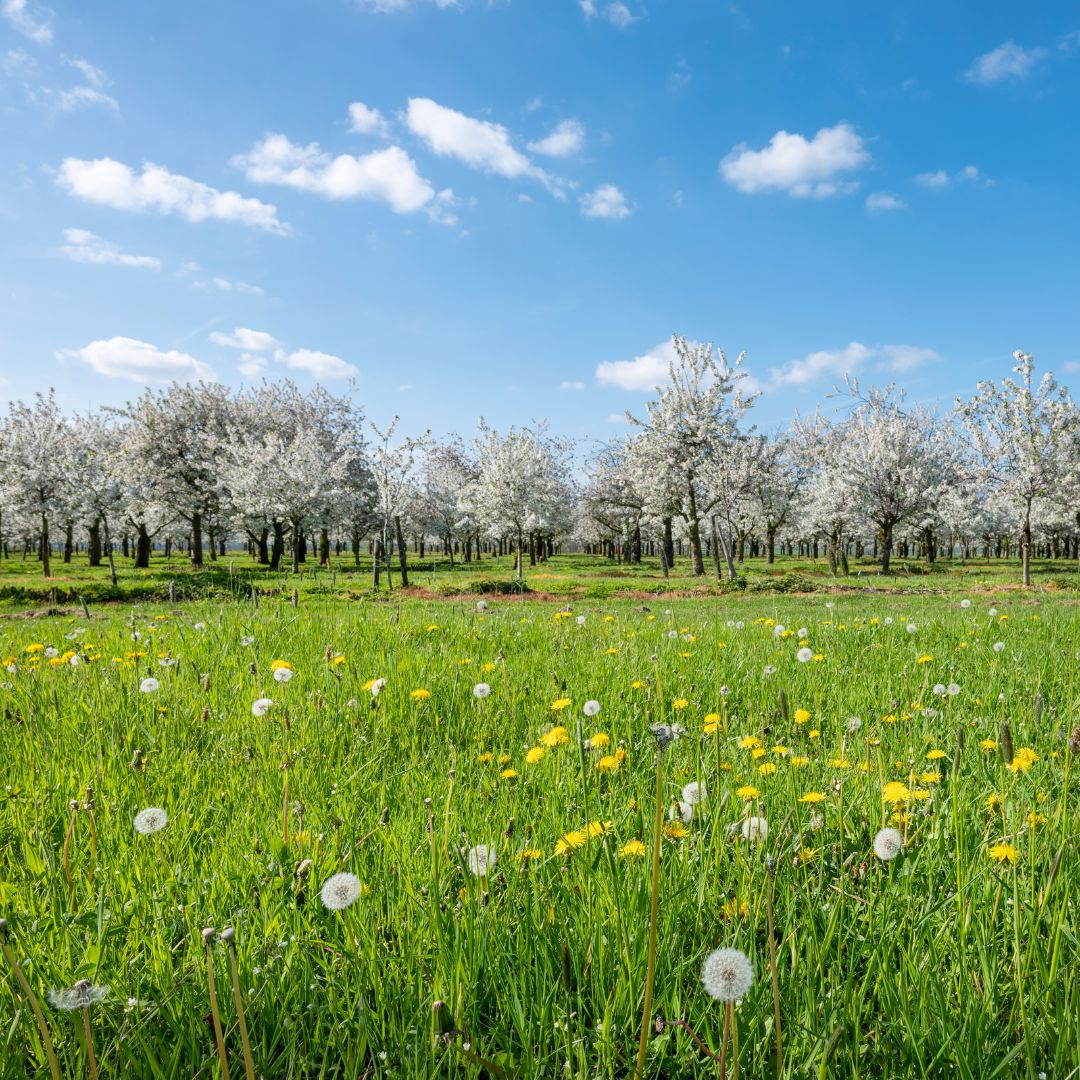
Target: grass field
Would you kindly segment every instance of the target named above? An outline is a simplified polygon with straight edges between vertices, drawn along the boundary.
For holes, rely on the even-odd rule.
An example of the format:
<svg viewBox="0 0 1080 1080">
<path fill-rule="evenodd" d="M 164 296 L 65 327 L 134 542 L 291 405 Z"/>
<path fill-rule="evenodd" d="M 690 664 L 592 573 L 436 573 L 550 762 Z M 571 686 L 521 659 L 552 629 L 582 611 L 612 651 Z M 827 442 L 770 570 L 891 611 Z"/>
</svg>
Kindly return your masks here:
<svg viewBox="0 0 1080 1080">
<path fill-rule="evenodd" d="M 410 595 L 421 598 L 497 595 L 574 599 L 646 598 L 652 596 L 725 595 L 738 592 L 797 593 L 828 591 L 894 591 L 919 593 L 976 592 L 1016 588 L 1021 575 L 1018 560 L 940 559 L 932 566 L 919 559 L 894 559 L 892 574 L 883 577 L 873 559 L 851 560 L 849 576 L 833 576 L 825 559 L 779 557 L 771 566 L 761 557 L 741 563 L 739 581 L 719 584 L 711 561 L 704 577 L 693 577 L 689 559 L 681 556 L 667 578 L 657 558 L 646 558 L 639 564 L 619 563 L 600 556 L 566 554 L 525 569 L 524 582 L 515 581 L 513 558 L 485 557 L 466 564 L 435 555 L 423 559 L 409 552 Z M 333 558 L 328 569 L 309 559 L 298 575 L 257 565 L 246 553 L 233 552 L 194 571 L 185 557 L 154 554 L 149 569 L 134 569 L 131 560 L 117 556 L 117 586 L 111 585 L 106 567 L 90 568 L 81 553 L 69 565 L 54 556 L 52 578 L 44 579 L 37 559 L 0 559 L 0 609 L 79 605 L 79 599 L 94 602 L 249 598 L 253 589 L 266 594 L 291 594 L 292 588 L 309 597 L 363 599 L 373 596 L 371 559 L 364 555 L 357 566 L 351 555 Z M 1036 589 L 1080 591 L 1080 567 L 1075 560 L 1036 560 L 1032 569 Z M 395 561 L 392 586 L 397 590 L 399 578 Z M 384 578 L 380 593 L 388 594 Z"/>
<path fill-rule="evenodd" d="M 869 594 L 575 601 L 568 615 L 552 604 L 467 599 L 366 604 L 304 594 L 295 608 L 284 597 L 102 609 L 75 616 L 1 621 L 0 913 L 8 922 L 9 953 L 41 1005 L 63 1077 L 87 1075 L 83 1012 L 52 1009 L 46 992 L 84 980 L 109 989 L 85 1013 L 102 1076 L 219 1076 L 207 981 L 206 952 L 214 959 L 218 1006 L 232 1076 L 246 1068 L 228 960 L 235 957 L 254 1070 L 265 1077 L 484 1076 L 628 1077 L 634 1070 L 647 980 L 652 856 L 660 850 L 653 1017 L 685 1021 L 714 1054 L 721 1050 L 724 1012 L 699 981 L 705 955 L 721 945 L 744 950 L 755 969 L 754 985 L 738 1004 L 725 1058 L 747 1077 L 776 1076 L 778 1008 L 785 1077 L 1070 1077 L 1080 1066 L 1080 977 L 1076 911 L 1078 796 L 1069 736 L 1080 711 L 1080 620 L 1071 597 L 1010 592 L 962 603 L 954 580 L 947 596 Z M 0 1077 L 50 1074 L 32 1009 L 8 963 L 0 967 Z M 650 1024 L 645 1076 L 689 1078 L 718 1071 L 683 1027 Z M 337 873 L 357 875 L 360 896 L 342 912 L 324 907 L 319 890 Z M 893 861 L 874 855 L 874 834 L 887 825 L 901 831 L 904 849 Z M 774 860 L 776 1002 L 770 968 L 767 856 Z M 151 806 L 166 811 L 165 828 L 140 836 L 134 817 Z M 659 754 L 650 725 L 678 723 L 686 732 Z M 235 954 L 217 941 L 203 948 L 202 929 L 235 927 Z M 690 812 L 669 809 L 696 780 L 707 794 Z M 658 771 L 664 831 L 654 838 Z M 275 660 L 292 665 L 293 676 L 274 676 Z"/>
</svg>

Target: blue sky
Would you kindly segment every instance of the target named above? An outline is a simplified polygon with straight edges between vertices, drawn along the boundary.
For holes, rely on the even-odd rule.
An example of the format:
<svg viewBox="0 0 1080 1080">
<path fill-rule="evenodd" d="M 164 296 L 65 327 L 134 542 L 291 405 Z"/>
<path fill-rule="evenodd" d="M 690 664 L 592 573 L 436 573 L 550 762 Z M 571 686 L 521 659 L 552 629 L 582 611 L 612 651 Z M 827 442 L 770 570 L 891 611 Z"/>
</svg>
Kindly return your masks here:
<svg viewBox="0 0 1080 1080">
<path fill-rule="evenodd" d="M 157 380 L 211 375 L 229 384 L 285 376 L 342 389 L 351 377 L 368 415 L 381 422 L 398 412 L 407 428 L 469 431 L 480 414 L 497 425 L 548 417 L 554 429 L 585 440 L 612 435 L 623 409 L 640 410 L 673 330 L 746 355 L 762 395 L 755 414 L 766 429 L 813 407 L 850 370 L 866 382 L 900 381 L 916 398 L 945 401 L 1009 370 L 1011 350 L 1022 347 L 1067 383 L 1080 384 L 1080 333 L 1075 256 L 1080 238 L 1080 145 L 1068 117 L 1080 114 L 1080 17 L 1073 4 L 919 3 L 895 5 L 716 2 L 712 0 L 278 0 L 249 4 L 0 1 L 0 393 L 20 398 L 52 384 L 69 409 L 123 402 Z"/>
</svg>

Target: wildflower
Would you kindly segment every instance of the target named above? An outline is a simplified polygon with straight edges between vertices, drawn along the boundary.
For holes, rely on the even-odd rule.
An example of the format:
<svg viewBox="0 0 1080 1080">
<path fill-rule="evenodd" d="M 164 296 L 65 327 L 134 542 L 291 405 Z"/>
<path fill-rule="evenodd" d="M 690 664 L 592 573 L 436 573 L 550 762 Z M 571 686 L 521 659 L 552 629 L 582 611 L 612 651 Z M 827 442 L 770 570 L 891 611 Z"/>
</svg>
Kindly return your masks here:
<svg viewBox="0 0 1080 1080">
<path fill-rule="evenodd" d="M 478 762 L 485 764 L 489 763 L 493 760 L 493 756 L 492 752 L 484 752 L 478 755 Z"/>
<path fill-rule="evenodd" d="M 701 976 L 703 985 L 707 993 L 716 1000 L 726 1003 L 743 998 L 751 989 L 754 979 L 754 972 L 750 961 L 744 953 L 734 948 L 722 948 L 710 953 L 704 963 Z"/>
<path fill-rule="evenodd" d="M 924 664 L 929 663 L 933 661 L 933 656 L 929 654 L 922 654 L 917 658 L 916 663 L 919 664 Z"/>
<path fill-rule="evenodd" d="M 804 708 L 797 708 L 793 714 L 793 719 L 796 724 L 805 724 L 810 720 L 811 716 L 810 711 Z"/>
<path fill-rule="evenodd" d="M 255 700 L 251 707 L 252 714 L 256 717 L 261 717 L 265 715 L 268 710 L 272 707 L 273 703 L 272 699 L 262 697 Z"/>
<path fill-rule="evenodd" d="M 555 726 L 549 730 L 546 734 L 541 737 L 541 743 L 545 746 L 551 748 L 566 744 L 569 740 L 569 736 L 566 728 L 562 726 Z"/>
<path fill-rule="evenodd" d="M 997 741 L 987 738 L 982 740 L 979 743 L 981 749 L 985 751 L 994 751 L 997 747 Z"/>
<path fill-rule="evenodd" d="M 544 856 L 543 850 L 533 848 L 522 851 L 519 856 L 520 861 L 524 863 L 541 860 Z"/>
<path fill-rule="evenodd" d="M 885 784 L 882 790 L 882 798 L 884 802 L 892 804 L 898 804 L 907 801 L 910 795 L 910 791 L 906 785 L 898 781 L 892 781 Z"/>
<path fill-rule="evenodd" d="M 362 889 L 360 880 L 353 874 L 346 872 L 341 872 L 330 877 L 323 885 L 320 894 L 321 901 L 328 910 L 335 911 L 343 910 L 351 905 L 360 897 Z"/>
<path fill-rule="evenodd" d="M 672 701 L 672 706 L 673 710 L 680 711 L 688 707 L 688 700 L 684 698 L 680 698 Z"/>
<path fill-rule="evenodd" d="M 338 654 L 333 657 L 331 661 L 332 667 L 340 667 L 346 663 L 346 657 L 342 654 Z"/>
<path fill-rule="evenodd" d="M 600 703 L 595 700 L 588 700 L 583 706 L 583 711 L 584 715 L 591 718 L 596 716 L 600 710 Z"/>
<path fill-rule="evenodd" d="M 693 816 L 693 806 L 688 803 L 680 801 L 676 801 L 671 807 L 669 811 L 669 819 L 673 821 L 677 818 L 685 824 L 690 822 Z"/>
<path fill-rule="evenodd" d="M 607 747 L 610 743 L 610 738 L 605 732 L 597 732 L 592 735 L 588 741 L 591 748 L 596 749 Z"/>
<path fill-rule="evenodd" d="M 44 652 L 45 646 L 40 643 L 31 643 L 26 646 L 24 651 L 31 656 Z"/>
<path fill-rule="evenodd" d="M 666 837 L 671 840 L 676 842 L 685 838 L 690 832 L 684 823 L 671 821 L 665 824 L 663 830 Z"/>
<path fill-rule="evenodd" d="M 966 598 L 960 601 L 960 607 L 965 610 L 970 608 L 971 604 L 970 600 Z"/>
<path fill-rule="evenodd" d="M 880 830 L 876 835 L 873 842 L 874 852 L 881 861 L 891 861 L 899 854 L 903 846 L 903 838 L 895 828 L 887 827 Z"/>
<path fill-rule="evenodd" d="M 491 688 L 489 684 L 485 683 L 477 683 L 473 689 L 473 694 L 475 698 L 480 699 L 486 698 L 491 693 Z"/>
<path fill-rule="evenodd" d="M 774 665 L 766 665 L 763 669 L 763 674 L 766 676 L 774 675 L 777 669 Z"/>
<path fill-rule="evenodd" d="M 572 854 L 576 850 L 585 845 L 588 839 L 588 834 L 583 830 L 576 830 L 565 834 L 557 840 L 555 847 L 555 854 L 560 855 Z"/>
<path fill-rule="evenodd" d="M 51 1005 L 56 1009 L 62 1011 L 72 1011 L 84 1009 L 102 1001 L 108 996 L 109 986 L 94 985 L 87 980 L 81 980 L 69 988 L 53 989 L 47 990 L 47 997 Z"/>
<path fill-rule="evenodd" d="M 801 647 L 796 654 L 796 659 L 801 663 L 806 663 L 813 659 L 814 655 L 813 651 L 808 647 Z"/>
<path fill-rule="evenodd" d="M 961 690 L 960 686 L 956 682 L 951 682 L 947 687 L 947 692 L 948 696 L 955 696 L 959 694 Z"/>
<path fill-rule="evenodd" d="M 991 793 L 988 797 L 987 801 L 988 809 L 992 811 L 1002 806 L 1003 801 L 1000 795 L 996 793 Z"/>
<path fill-rule="evenodd" d="M 432 695 L 429 690 L 422 688 L 411 690 L 410 695 L 415 701 L 425 701 L 430 699 Z"/>
<path fill-rule="evenodd" d="M 517 777 L 518 775 L 517 771 L 512 768 L 504 768 L 500 773 L 500 777 L 505 780 L 511 780 Z"/>
<path fill-rule="evenodd" d="M 137 812 L 133 822 L 135 830 L 139 835 L 147 835 L 155 833 L 163 829 L 167 823 L 168 818 L 165 810 L 155 807 L 150 807 Z"/>
<path fill-rule="evenodd" d="M 586 831 L 589 838 L 594 838 L 601 836 L 610 831 L 613 827 L 613 822 L 609 820 L 603 822 L 595 820 L 587 824 Z"/>
<path fill-rule="evenodd" d="M 536 764 L 540 762 L 545 755 L 545 751 L 543 747 L 532 747 L 526 754 L 526 762 L 529 764 Z"/>
<path fill-rule="evenodd" d="M 146 677 L 140 683 L 140 691 L 143 693 L 152 693 L 157 691 L 160 687 L 160 683 L 158 679 L 151 677 Z"/>
<path fill-rule="evenodd" d="M 1045 824 L 1047 819 L 1045 815 L 1038 811 L 1032 810 L 1027 815 L 1025 820 L 1029 828 L 1033 829 L 1040 825 Z"/>
<path fill-rule="evenodd" d="M 290 667 L 279 667 L 273 671 L 273 678 L 278 682 L 284 684 L 293 678 L 295 671 Z"/>
<path fill-rule="evenodd" d="M 272 672 L 284 669 L 293 670 L 293 665 L 289 662 L 284 660 L 276 659 L 270 663 L 270 669 Z"/>
<path fill-rule="evenodd" d="M 758 770 L 761 775 L 766 776 L 774 774 L 776 771 L 776 765 L 771 762 L 766 762 L 758 766 Z"/>
<path fill-rule="evenodd" d="M 909 623 L 906 628 L 907 632 L 910 634 L 914 634 L 917 630 L 917 626 L 913 623 Z"/>
<path fill-rule="evenodd" d="M 488 606 L 487 602 L 483 600 L 478 600 L 476 606 L 477 612 L 482 613 L 488 611 Z"/>
<path fill-rule="evenodd" d="M 751 785 L 744 785 L 736 790 L 736 796 L 749 801 L 757 798 L 760 794 L 759 789 Z"/>
<path fill-rule="evenodd" d="M 485 877 L 496 862 L 496 853 L 493 845 L 479 844 L 469 850 L 468 857 L 469 869 L 474 876 Z"/>
<path fill-rule="evenodd" d="M 757 842 L 764 841 L 767 837 L 769 830 L 767 820 L 763 817 L 753 816 L 744 820 L 741 826 L 742 838 Z"/>
<path fill-rule="evenodd" d="M 995 652 L 999 653 L 1003 651 L 1005 647 L 1005 643 L 1001 641 L 996 641 L 992 647 Z"/>
<path fill-rule="evenodd" d="M 1008 766 L 1012 772 L 1027 772 L 1033 763 L 1039 761 L 1039 755 L 1028 747 L 1019 747 L 1014 753 L 1012 763 Z"/>
<path fill-rule="evenodd" d="M 721 722 L 721 718 L 720 714 L 714 713 L 709 713 L 704 718 L 704 730 L 705 734 L 715 734 L 719 729 Z"/>
<path fill-rule="evenodd" d="M 646 846 L 642 840 L 635 839 L 629 841 L 619 849 L 618 853 L 621 858 L 637 858 L 644 857 L 647 851 Z"/>
<path fill-rule="evenodd" d="M 559 698 L 552 702 L 551 706 L 551 710 L 557 712 L 561 711 L 571 704 L 571 698 Z"/>
<path fill-rule="evenodd" d="M 1019 857 L 1019 851 L 1012 843 L 1002 842 L 991 846 L 988 850 L 988 855 L 992 860 L 1010 864 L 1015 864 Z"/>
<path fill-rule="evenodd" d="M 932 749 L 927 752 L 926 757 L 929 760 L 939 760 L 945 757 L 946 755 L 944 751 L 939 749 Z"/>
<path fill-rule="evenodd" d="M 598 760 L 596 766 L 597 770 L 603 773 L 614 773 L 619 769 L 621 762 L 615 755 L 605 755 Z"/>
<path fill-rule="evenodd" d="M 697 805 L 704 802 L 707 796 L 707 790 L 704 782 L 692 781 L 684 786 L 681 793 L 682 801 L 690 806 Z"/>
<path fill-rule="evenodd" d="M 814 791 L 808 791 L 800 798 L 800 802 L 812 805 L 824 801 L 826 797 L 823 793 Z"/>
<path fill-rule="evenodd" d="M 663 750 L 672 742 L 678 740 L 684 732 L 683 728 L 677 724 L 670 725 L 658 723 L 654 723 L 651 727 L 651 731 L 656 740 L 658 749 Z"/>
</svg>

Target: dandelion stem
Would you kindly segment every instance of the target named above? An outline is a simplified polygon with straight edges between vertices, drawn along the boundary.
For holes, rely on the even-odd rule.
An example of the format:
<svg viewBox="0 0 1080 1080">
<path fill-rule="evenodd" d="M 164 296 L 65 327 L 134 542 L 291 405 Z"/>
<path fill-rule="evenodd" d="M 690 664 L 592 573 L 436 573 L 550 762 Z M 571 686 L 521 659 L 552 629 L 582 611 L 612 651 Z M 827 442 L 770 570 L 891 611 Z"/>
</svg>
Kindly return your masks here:
<svg viewBox="0 0 1080 1080">
<path fill-rule="evenodd" d="M 721 1050 L 719 1066 L 720 1076 L 720 1080 L 726 1080 L 726 1064 L 730 1030 L 731 1012 L 732 1007 L 730 1002 L 725 1002 L 724 1007 L 724 1021 L 722 1035 Z"/>
<path fill-rule="evenodd" d="M 204 937 L 208 986 L 208 991 L 215 1041 L 220 1063 L 222 1080 L 229 1080 L 230 1076 L 216 992 L 212 948 L 212 936 L 207 938 L 204 931 Z"/>
<path fill-rule="evenodd" d="M 53 1080 L 60 1080 L 60 1070 L 47 1023 L 41 1007 L 17 961 L 6 937 L 6 927 L 0 927 L 0 947 L 19 984 L 23 994 L 30 1006 L 34 1016 L 49 1065 Z"/>
<path fill-rule="evenodd" d="M 767 907 L 769 951 L 770 966 L 774 1007 L 774 1018 L 777 1056 L 776 1061 L 776 1073 L 779 1080 L 782 1072 L 783 1051 L 782 1045 L 780 999 L 776 959 L 776 947 L 774 927 L 773 891 L 774 887 L 774 872 L 771 867 L 768 876 L 766 899 Z"/>
<path fill-rule="evenodd" d="M 247 1080 L 255 1080 L 256 1075 L 254 1067 L 242 995 L 239 980 L 235 941 L 231 939 L 228 943 L 228 957 L 235 1005 L 237 1013 L 238 1023 L 243 1051 Z"/>
<path fill-rule="evenodd" d="M 88 1063 L 89 1076 L 90 1080 L 98 1080 L 98 1071 L 94 1052 L 90 1020 L 90 1011 L 88 1006 L 83 1006 L 82 1011 L 83 1023 Z"/>
<path fill-rule="evenodd" d="M 635 1075 L 636 1080 L 643 1080 L 645 1063 L 647 1054 L 655 970 L 655 959 L 657 935 L 661 841 L 663 814 L 663 752 L 659 749 L 656 754 L 656 780 L 653 837 L 649 931 L 645 990 L 641 1028 Z"/>
</svg>

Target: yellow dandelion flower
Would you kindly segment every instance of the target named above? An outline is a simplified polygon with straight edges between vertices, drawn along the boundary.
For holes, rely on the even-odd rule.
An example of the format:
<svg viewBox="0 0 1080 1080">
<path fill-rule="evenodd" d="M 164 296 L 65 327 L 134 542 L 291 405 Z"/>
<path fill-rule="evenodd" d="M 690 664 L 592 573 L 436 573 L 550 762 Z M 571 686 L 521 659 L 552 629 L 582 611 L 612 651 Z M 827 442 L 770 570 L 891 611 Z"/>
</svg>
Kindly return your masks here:
<svg viewBox="0 0 1080 1080">
<path fill-rule="evenodd" d="M 618 852 L 620 858 L 643 858 L 647 851 L 645 843 L 637 838 L 629 841 L 620 848 Z"/>
<path fill-rule="evenodd" d="M 560 855 L 570 854 L 574 851 L 585 845 L 588 839 L 587 833 L 584 830 L 570 831 L 558 839 L 555 846 L 555 854 Z"/>
<path fill-rule="evenodd" d="M 621 763 L 618 757 L 614 755 L 607 755 L 600 757 L 596 764 L 597 771 L 610 774 L 618 771 Z"/>
<path fill-rule="evenodd" d="M 758 766 L 758 770 L 760 774 L 766 776 L 774 774 L 776 771 L 777 766 L 771 762 L 766 762 Z"/>
<path fill-rule="evenodd" d="M 924 664 L 932 662 L 934 658 L 931 654 L 923 654 L 918 657 L 916 662 L 919 664 Z"/>
<path fill-rule="evenodd" d="M 926 758 L 929 760 L 939 760 L 945 757 L 946 755 L 945 751 L 938 749 L 932 749 L 926 753 Z"/>
<path fill-rule="evenodd" d="M 270 667 L 271 672 L 282 669 L 289 670 L 295 670 L 293 664 L 284 660 L 277 659 L 271 662 Z"/>
<path fill-rule="evenodd" d="M 688 705 L 688 700 L 684 698 L 680 698 L 672 701 L 672 709 L 679 711 L 684 710 Z"/>
<path fill-rule="evenodd" d="M 529 764 L 537 764 L 542 760 L 545 754 L 545 751 L 543 747 L 532 747 L 526 754 L 526 762 Z"/>
<path fill-rule="evenodd" d="M 571 704 L 571 698 L 559 698 L 551 703 L 551 710 L 557 712 L 561 711 Z"/>
<path fill-rule="evenodd" d="M 540 849 L 525 849 L 519 856 L 520 861 L 524 863 L 532 861 L 538 861 L 544 857 L 544 852 Z"/>
<path fill-rule="evenodd" d="M 411 690 L 410 696 L 417 701 L 424 701 L 430 699 L 432 695 L 430 691 L 422 688 Z"/>
<path fill-rule="evenodd" d="M 808 791 L 800 798 L 800 802 L 808 804 L 816 804 L 824 801 L 826 797 L 823 793 L 815 791 Z"/>
<path fill-rule="evenodd" d="M 610 745 L 610 738 L 605 732 L 597 732 L 590 737 L 589 742 L 593 748 L 603 748 Z"/>
<path fill-rule="evenodd" d="M 988 850 L 988 855 L 992 860 L 1010 864 L 1015 864 L 1019 857 L 1019 851 L 1012 843 L 1002 842 L 991 846 Z"/>
<path fill-rule="evenodd" d="M 910 790 L 906 785 L 898 781 L 892 781 L 885 784 L 882 790 L 882 798 L 884 802 L 892 804 L 898 804 L 907 801 L 910 795 Z"/>
<path fill-rule="evenodd" d="M 515 779 L 518 775 L 517 771 L 512 768 L 505 768 L 500 773 L 500 777 L 505 780 L 510 780 Z"/>
<path fill-rule="evenodd" d="M 735 794 L 739 798 L 746 800 L 752 800 L 758 798 L 760 794 L 760 790 L 752 785 L 744 785 L 736 790 Z"/>
<path fill-rule="evenodd" d="M 689 833 L 687 826 L 680 822 L 667 822 L 664 826 L 663 830 L 665 835 L 670 839 L 677 842 L 686 837 Z"/>
<path fill-rule="evenodd" d="M 546 747 L 551 748 L 566 744 L 569 740 L 569 736 L 566 728 L 562 726 L 555 726 L 540 738 L 541 743 Z"/>
</svg>

